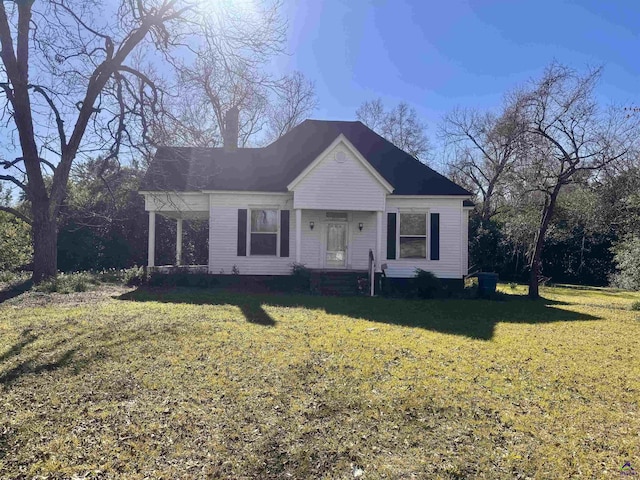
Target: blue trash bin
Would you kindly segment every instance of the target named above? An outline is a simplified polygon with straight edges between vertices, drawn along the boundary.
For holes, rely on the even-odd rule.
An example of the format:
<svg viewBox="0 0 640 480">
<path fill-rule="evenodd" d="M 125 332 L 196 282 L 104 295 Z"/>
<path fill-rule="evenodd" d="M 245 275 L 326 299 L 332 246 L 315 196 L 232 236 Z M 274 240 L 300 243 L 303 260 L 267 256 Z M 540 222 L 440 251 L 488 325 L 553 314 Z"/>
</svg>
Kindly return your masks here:
<svg viewBox="0 0 640 480">
<path fill-rule="evenodd" d="M 478 291 L 479 295 L 485 297 L 489 296 L 494 293 L 495 293 L 498 280 L 498 274 L 494 273 L 477 273 L 478 283 Z"/>
</svg>

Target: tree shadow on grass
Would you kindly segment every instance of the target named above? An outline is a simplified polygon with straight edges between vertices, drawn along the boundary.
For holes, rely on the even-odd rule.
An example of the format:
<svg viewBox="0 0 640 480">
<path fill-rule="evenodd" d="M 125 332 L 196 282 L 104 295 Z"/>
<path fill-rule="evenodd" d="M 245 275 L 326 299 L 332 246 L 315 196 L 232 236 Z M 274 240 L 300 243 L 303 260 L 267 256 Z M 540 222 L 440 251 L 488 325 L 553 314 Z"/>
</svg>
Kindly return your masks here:
<svg viewBox="0 0 640 480">
<path fill-rule="evenodd" d="M 69 348 L 62 351 L 58 351 L 58 347 L 67 342 L 56 342 L 48 346 L 47 352 L 38 352 L 27 359 L 22 361 L 13 367 L 0 373 L 0 393 L 3 388 L 8 389 L 11 385 L 25 375 L 36 375 L 47 372 L 51 372 L 75 363 L 76 368 L 78 368 L 78 363 L 74 358 L 78 348 Z M 0 355 L 0 370 L 3 366 L 3 362 L 8 362 L 22 354 L 24 349 L 37 340 L 38 336 L 33 334 L 31 329 L 25 329 L 21 334 L 20 339 L 4 353 Z M 4 458 L 9 450 L 11 441 L 10 434 L 11 430 L 5 428 L 4 431 L 0 428 L 0 461 Z M 55 352 L 55 356 L 51 355 Z"/>
<path fill-rule="evenodd" d="M 18 342 L 13 345 L 6 351 L 0 355 L 0 363 L 7 360 L 12 357 L 20 354 L 24 348 L 35 341 L 39 337 L 33 334 L 31 329 L 24 329 Z"/>
<path fill-rule="evenodd" d="M 37 339 L 48 338 L 44 332 L 39 335 L 35 335 L 30 327 L 23 330 L 19 339 L 6 351 L 0 355 L 0 387 L 8 388 L 12 384 L 24 376 L 52 372 L 67 367 L 72 367 L 76 373 L 96 357 L 95 353 L 86 341 L 85 335 L 75 334 L 55 340 L 46 341 L 37 346 L 31 346 Z M 6 368 L 13 364 L 14 366 Z"/>
<path fill-rule="evenodd" d="M 8 452 L 8 448 L 10 439 L 8 432 L 8 429 L 2 429 L 4 430 L 0 430 L 0 460 L 1 460 L 5 457 L 7 452 Z"/>
<path fill-rule="evenodd" d="M 39 374 L 45 372 L 51 372 L 63 367 L 70 365 L 77 350 L 77 348 L 71 348 L 58 355 L 56 360 L 48 362 L 41 362 L 34 358 L 22 362 L 0 375 L 0 385 L 4 385 L 7 386 L 21 377 L 25 375 L 34 374 Z"/>
<path fill-rule="evenodd" d="M 206 305 L 233 305 L 240 308 L 248 321 L 256 324 L 274 326 L 277 322 L 265 311 L 264 306 L 295 307 L 324 311 L 328 314 L 345 316 L 369 321 L 430 330 L 442 333 L 460 335 L 476 339 L 489 340 L 493 338 L 496 323 L 509 323 L 538 324 L 557 322 L 600 320 L 598 317 L 560 308 L 564 303 L 542 298 L 535 302 L 523 296 L 512 296 L 504 301 L 470 300 L 465 299 L 439 300 L 411 300 L 359 297 L 323 297 L 307 295 L 270 294 L 245 294 L 189 288 L 140 288 L 115 298 L 121 300 L 143 302 L 150 301 L 168 303 Z"/>
<path fill-rule="evenodd" d="M 237 305 L 240 309 L 248 322 L 259 325 L 272 327 L 276 325 L 276 322 L 264 309 L 261 302 L 254 297 L 248 297 L 246 302 L 238 303 Z"/>
<path fill-rule="evenodd" d="M 5 289 L 0 291 L 0 304 L 4 303 L 5 301 L 10 300 L 28 291 L 33 286 L 33 282 L 31 280 L 27 280 L 18 284 L 12 285 Z"/>
</svg>

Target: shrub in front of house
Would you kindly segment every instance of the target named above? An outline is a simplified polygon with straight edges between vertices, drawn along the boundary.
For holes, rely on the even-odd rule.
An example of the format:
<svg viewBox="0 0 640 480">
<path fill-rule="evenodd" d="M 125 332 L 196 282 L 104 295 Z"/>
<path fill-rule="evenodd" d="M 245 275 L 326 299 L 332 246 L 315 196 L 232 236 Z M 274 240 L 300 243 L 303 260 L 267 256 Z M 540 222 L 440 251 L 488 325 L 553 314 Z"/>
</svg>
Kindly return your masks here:
<svg viewBox="0 0 640 480">
<path fill-rule="evenodd" d="M 442 292 L 442 283 L 433 273 L 420 269 L 416 269 L 412 284 L 412 294 L 417 297 L 423 299 L 428 299 L 438 297 Z"/>
<path fill-rule="evenodd" d="M 302 291 L 307 292 L 310 290 L 311 274 L 311 270 L 303 264 L 299 263 L 293 263 L 291 270 L 291 276 L 293 281 L 292 290 L 297 291 Z"/>
</svg>

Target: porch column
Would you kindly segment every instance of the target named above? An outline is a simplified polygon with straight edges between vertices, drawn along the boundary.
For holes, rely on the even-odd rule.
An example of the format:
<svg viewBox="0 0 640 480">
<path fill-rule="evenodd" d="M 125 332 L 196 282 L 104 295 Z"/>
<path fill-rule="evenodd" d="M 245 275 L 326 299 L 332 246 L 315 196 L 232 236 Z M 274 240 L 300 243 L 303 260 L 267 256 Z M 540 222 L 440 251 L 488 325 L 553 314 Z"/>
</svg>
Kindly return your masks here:
<svg viewBox="0 0 640 480">
<path fill-rule="evenodd" d="M 382 232 L 383 214 L 381 210 L 376 213 L 376 271 L 381 271 L 382 259 L 383 259 L 382 246 L 383 236 Z"/>
<path fill-rule="evenodd" d="M 183 219 L 177 219 L 176 232 L 176 265 L 179 266 L 182 264 L 182 253 L 183 231 Z"/>
<path fill-rule="evenodd" d="M 295 209 L 296 227 L 296 238 L 295 236 L 296 244 L 296 263 L 301 263 L 301 240 L 302 218 L 302 209 Z"/>
<path fill-rule="evenodd" d="M 156 211 L 149 211 L 149 218 L 148 241 L 148 267 L 154 267 L 155 261 L 155 241 Z"/>
</svg>

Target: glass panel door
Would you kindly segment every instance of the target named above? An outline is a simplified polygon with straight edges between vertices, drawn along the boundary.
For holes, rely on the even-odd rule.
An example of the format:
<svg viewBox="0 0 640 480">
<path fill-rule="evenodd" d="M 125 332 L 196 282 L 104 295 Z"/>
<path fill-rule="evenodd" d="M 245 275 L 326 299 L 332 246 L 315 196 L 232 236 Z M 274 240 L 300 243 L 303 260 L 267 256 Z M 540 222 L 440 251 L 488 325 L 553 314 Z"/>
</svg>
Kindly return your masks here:
<svg viewBox="0 0 640 480">
<path fill-rule="evenodd" d="M 346 265 L 347 248 L 346 241 L 346 228 L 347 224 L 343 223 L 329 223 L 327 226 L 326 261 L 326 267 L 345 267 Z"/>
</svg>

